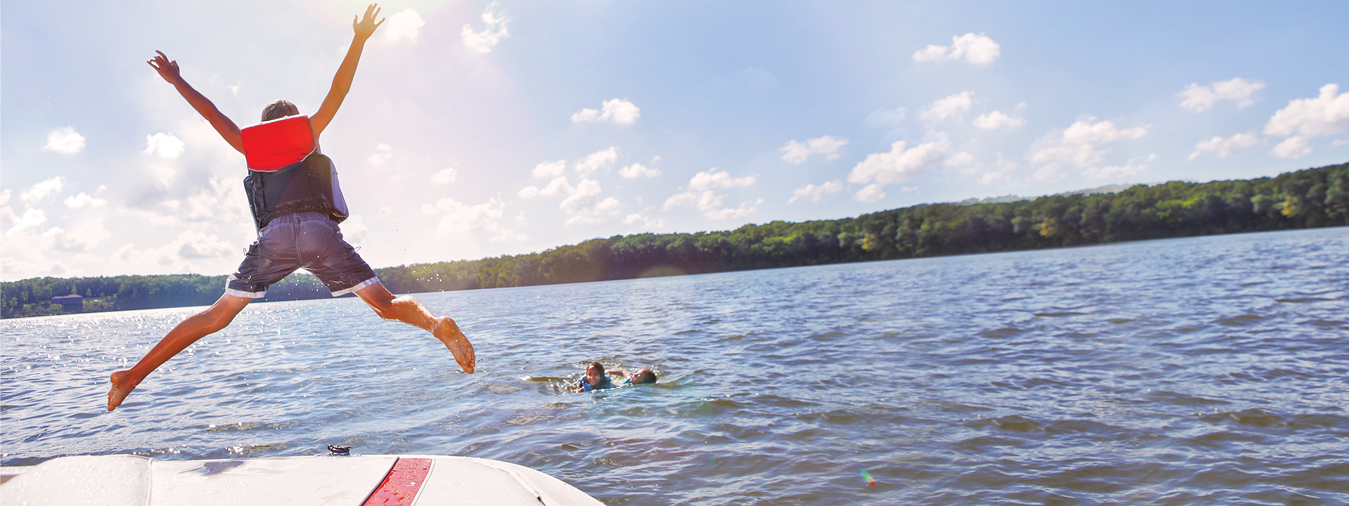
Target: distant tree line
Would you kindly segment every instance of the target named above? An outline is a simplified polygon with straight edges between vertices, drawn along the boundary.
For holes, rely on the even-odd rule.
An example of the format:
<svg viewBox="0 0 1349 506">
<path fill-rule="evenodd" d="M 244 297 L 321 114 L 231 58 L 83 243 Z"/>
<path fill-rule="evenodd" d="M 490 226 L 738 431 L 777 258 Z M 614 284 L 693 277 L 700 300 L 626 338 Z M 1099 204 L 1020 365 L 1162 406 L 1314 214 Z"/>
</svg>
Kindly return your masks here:
<svg viewBox="0 0 1349 506">
<path fill-rule="evenodd" d="M 113 276 L 108 277 L 64 278 L 44 277 L 2 283 L 3 297 L 0 301 L 0 313 L 6 318 L 60 314 L 63 310 L 62 306 L 50 304 L 51 298 L 66 295 L 79 295 L 84 297 L 83 312 L 94 312 L 210 305 L 224 292 L 226 276 L 186 275 Z M 315 276 L 300 271 L 269 287 L 266 297 L 259 301 L 296 300 L 332 297 Z"/>
<path fill-rule="evenodd" d="M 727 231 L 614 236 L 529 254 L 376 269 L 381 280 L 395 293 L 408 293 L 551 284 L 949 255 L 1063 247 L 1149 239 L 1349 225 L 1349 163 L 1287 173 L 1271 178 L 1193 183 L 1176 181 L 1152 186 L 1137 185 L 1116 193 L 1058 195 L 1020 201 L 972 204 L 926 204 L 841 219 L 791 223 L 779 221 Z M 38 278 L 3 283 L 2 311 L 5 318 L 60 313 L 60 307 L 48 304 L 52 296 L 75 294 L 84 295 L 86 312 L 211 304 L 222 293 L 225 276 L 170 275 L 81 278 Z M 270 287 L 267 300 L 292 300 L 330 297 L 313 275 L 300 274 Z"/>
</svg>

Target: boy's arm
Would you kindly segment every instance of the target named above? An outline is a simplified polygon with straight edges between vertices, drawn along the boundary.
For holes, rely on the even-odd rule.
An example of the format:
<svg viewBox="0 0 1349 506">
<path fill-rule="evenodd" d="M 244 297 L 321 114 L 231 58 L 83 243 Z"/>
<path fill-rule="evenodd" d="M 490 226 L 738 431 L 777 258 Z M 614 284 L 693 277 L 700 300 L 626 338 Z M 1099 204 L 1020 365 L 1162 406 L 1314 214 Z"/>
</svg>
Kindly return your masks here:
<svg viewBox="0 0 1349 506">
<path fill-rule="evenodd" d="M 358 63 L 366 41 L 384 20 L 375 21 L 380 11 L 376 4 L 371 4 L 359 22 L 354 19 L 353 24 L 354 35 L 351 45 L 334 78 L 329 92 L 318 109 L 310 118 L 311 127 L 316 144 L 321 133 L 331 121 L 340 107 L 350 89 Z"/>
<path fill-rule="evenodd" d="M 202 115 L 229 144 L 241 153 L 244 152 L 240 130 L 236 124 L 226 116 L 208 99 L 194 89 L 181 76 L 177 61 L 171 61 L 160 51 L 155 51 L 159 54 L 148 62 L 158 73 L 161 77 L 174 86 L 177 90 L 193 107 L 198 113 Z"/>
</svg>

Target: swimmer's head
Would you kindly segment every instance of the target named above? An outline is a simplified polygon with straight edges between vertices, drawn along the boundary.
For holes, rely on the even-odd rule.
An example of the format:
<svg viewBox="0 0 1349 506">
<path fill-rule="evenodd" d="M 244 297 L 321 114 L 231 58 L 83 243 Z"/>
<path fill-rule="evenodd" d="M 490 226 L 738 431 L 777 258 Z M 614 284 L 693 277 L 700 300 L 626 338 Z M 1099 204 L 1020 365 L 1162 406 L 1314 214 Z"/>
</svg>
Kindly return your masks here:
<svg viewBox="0 0 1349 506">
<path fill-rule="evenodd" d="M 605 370 L 603 365 L 598 362 L 592 362 L 588 367 L 586 371 L 586 377 L 588 382 L 592 385 L 600 385 L 603 381 Z"/>
<path fill-rule="evenodd" d="M 631 377 L 631 384 L 656 383 L 657 377 L 654 372 L 649 369 L 641 369 Z"/>
<path fill-rule="evenodd" d="M 293 104 L 283 99 L 279 99 L 272 102 L 265 107 L 262 113 L 262 121 L 269 121 L 299 114 L 298 108 Z"/>
</svg>

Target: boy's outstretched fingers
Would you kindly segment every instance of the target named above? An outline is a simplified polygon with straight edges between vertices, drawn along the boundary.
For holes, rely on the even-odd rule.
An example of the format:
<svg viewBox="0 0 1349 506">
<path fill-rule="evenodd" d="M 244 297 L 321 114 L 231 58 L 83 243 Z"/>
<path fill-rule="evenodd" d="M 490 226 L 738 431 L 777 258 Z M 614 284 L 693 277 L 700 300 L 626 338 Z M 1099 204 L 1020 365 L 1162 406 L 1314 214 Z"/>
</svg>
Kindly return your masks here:
<svg viewBox="0 0 1349 506">
<path fill-rule="evenodd" d="M 437 319 L 437 324 L 433 331 L 433 335 L 445 345 L 452 353 L 456 361 L 465 372 L 471 374 L 475 371 L 476 359 L 473 346 L 451 318 L 442 316 Z"/>
<path fill-rule="evenodd" d="M 371 33 L 386 20 L 380 18 L 377 23 L 375 21 L 382 9 L 376 4 L 369 4 L 363 18 L 356 16 L 353 17 L 353 31 L 361 32 L 361 26 L 365 26 Z M 369 25 L 373 22 L 373 26 Z"/>
</svg>

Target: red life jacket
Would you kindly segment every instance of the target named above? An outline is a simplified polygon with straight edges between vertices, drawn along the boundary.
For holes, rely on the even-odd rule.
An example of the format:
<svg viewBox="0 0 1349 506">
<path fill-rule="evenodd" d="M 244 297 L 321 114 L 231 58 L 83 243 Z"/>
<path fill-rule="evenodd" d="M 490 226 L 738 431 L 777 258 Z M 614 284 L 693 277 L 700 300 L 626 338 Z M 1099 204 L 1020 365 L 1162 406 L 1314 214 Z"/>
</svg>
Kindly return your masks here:
<svg viewBox="0 0 1349 506">
<path fill-rule="evenodd" d="M 339 223 L 347 218 L 348 210 L 340 189 L 336 171 L 331 159 L 317 152 L 308 116 L 290 116 L 241 129 L 244 151 L 250 172 L 243 182 L 257 228 L 261 230 L 276 216 L 305 212 L 320 212 Z"/>
<path fill-rule="evenodd" d="M 241 130 L 243 148 L 248 168 L 253 171 L 274 172 L 304 159 L 316 149 L 308 116 L 299 115 L 286 117 L 264 122 Z"/>
</svg>

